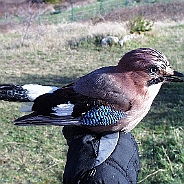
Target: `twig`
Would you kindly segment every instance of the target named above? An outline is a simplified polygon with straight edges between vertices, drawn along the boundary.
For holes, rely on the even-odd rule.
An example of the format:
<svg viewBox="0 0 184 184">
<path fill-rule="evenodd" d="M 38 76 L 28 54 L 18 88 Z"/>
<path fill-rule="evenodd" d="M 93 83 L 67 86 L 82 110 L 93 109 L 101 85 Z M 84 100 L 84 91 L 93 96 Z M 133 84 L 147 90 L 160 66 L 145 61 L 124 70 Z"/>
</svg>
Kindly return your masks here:
<svg viewBox="0 0 184 184">
<path fill-rule="evenodd" d="M 7 143 L 3 143 L 3 145 L 12 144 L 22 144 L 24 143 L 16 142 L 5 142 Z"/>
<path fill-rule="evenodd" d="M 54 163 L 54 164 L 48 167 L 41 171 L 43 172 L 47 170 L 49 170 L 53 167 L 57 165 L 58 165 L 58 163 Z"/>
<path fill-rule="evenodd" d="M 169 163 L 170 167 L 170 169 L 173 175 L 174 175 L 174 171 L 171 160 L 170 159 L 166 152 L 166 148 L 165 150 L 163 146 L 162 147 L 163 151 Z"/>
<path fill-rule="evenodd" d="M 160 169 L 148 175 L 143 179 L 138 182 L 138 183 L 142 183 L 144 181 L 148 178 L 158 173 L 159 172 L 167 171 L 163 169 Z"/>
<path fill-rule="evenodd" d="M 58 162 L 61 163 L 62 163 L 62 162 L 49 154 L 47 155 L 53 159 L 53 160 Z"/>
</svg>

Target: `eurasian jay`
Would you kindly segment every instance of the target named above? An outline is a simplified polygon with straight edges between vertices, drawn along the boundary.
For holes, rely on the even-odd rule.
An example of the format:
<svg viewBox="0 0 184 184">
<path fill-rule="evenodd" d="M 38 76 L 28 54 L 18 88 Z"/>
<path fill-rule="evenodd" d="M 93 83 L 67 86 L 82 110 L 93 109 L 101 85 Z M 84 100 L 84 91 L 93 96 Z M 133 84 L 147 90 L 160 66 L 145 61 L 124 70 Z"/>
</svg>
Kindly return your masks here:
<svg viewBox="0 0 184 184">
<path fill-rule="evenodd" d="M 19 118 L 15 121 L 15 125 L 61 125 L 86 127 L 92 131 L 99 133 L 102 132 L 112 132 L 120 131 L 129 132 L 145 117 L 149 110 L 154 99 L 159 91 L 162 84 L 166 82 L 183 82 L 183 74 L 173 70 L 164 54 L 152 48 L 138 48 L 140 49 L 132 50 L 124 55 L 116 66 L 103 67 L 92 72 L 80 78 L 75 82 L 61 88 L 53 87 L 43 87 L 47 91 L 38 90 L 41 94 L 32 97 L 32 92 L 35 85 L 13 86 L 5 85 L 1 85 L 0 90 L 0 99 L 27 101 L 33 101 L 33 106 L 30 108 L 33 113 Z M 12 88 L 18 88 L 15 90 Z M 38 87 L 42 86 L 36 85 Z"/>
</svg>

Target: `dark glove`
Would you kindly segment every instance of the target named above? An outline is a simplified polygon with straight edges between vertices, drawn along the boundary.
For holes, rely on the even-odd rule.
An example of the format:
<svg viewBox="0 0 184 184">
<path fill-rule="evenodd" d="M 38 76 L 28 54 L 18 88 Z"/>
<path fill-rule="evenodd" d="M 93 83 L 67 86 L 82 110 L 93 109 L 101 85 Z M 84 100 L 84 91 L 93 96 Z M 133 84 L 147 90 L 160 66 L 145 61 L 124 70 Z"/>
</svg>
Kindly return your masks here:
<svg viewBox="0 0 184 184">
<path fill-rule="evenodd" d="M 67 155 L 67 162 L 65 168 L 63 179 L 63 184 L 120 184 L 136 184 L 137 182 L 138 173 L 140 168 L 139 158 L 138 151 L 138 147 L 132 134 L 130 133 L 117 132 L 113 133 L 97 134 L 88 130 L 83 128 L 73 127 L 64 127 L 63 133 L 68 142 L 69 147 Z"/>
</svg>

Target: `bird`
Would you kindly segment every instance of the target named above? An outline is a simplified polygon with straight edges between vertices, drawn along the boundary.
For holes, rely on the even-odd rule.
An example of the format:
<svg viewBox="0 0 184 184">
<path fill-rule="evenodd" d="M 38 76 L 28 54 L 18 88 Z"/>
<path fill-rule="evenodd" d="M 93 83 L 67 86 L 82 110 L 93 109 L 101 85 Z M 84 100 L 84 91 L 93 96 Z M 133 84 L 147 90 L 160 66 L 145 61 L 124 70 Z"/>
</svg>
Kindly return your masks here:
<svg viewBox="0 0 184 184">
<path fill-rule="evenodd" d="M 0 99 L 9 100 L 32 101 L 31 113 L 23 116 L 15 120 L 15 125 L 21 126 L 42 125 L 71 126 L 77 126 L 86 128 L 97 133 L 122 131 L 126 133 L 131 131 L 147 114 L 151 106 L 154 99 L 158 93 L 162 85 L 167 82 L 183 82 L 184 74 L 174 70 L 170 65 L 166 56 L 161 52 L 152 48 L 139 48 L 130 51 L 123 55 L 117 65 L 104 67 L 95 70 L 79 78 L 74 82 L 60 88 L 56 87 L 44 87 L 51 89 L 46 92 L 42 91 L 43 94 L 38 94 L 31 98 L 31 90 L 31 85 L 15 86 L 19 92 L 13 93 L 9 85 L 0 86 Z M 14 94 L 17 99 L 13 97 L 11 98 L 9 94 Z M 2 93 L 8 95 L 3 97 Z M 38 85 L 32 85 L 33 86 L 42 87 Z"/>
</svg>

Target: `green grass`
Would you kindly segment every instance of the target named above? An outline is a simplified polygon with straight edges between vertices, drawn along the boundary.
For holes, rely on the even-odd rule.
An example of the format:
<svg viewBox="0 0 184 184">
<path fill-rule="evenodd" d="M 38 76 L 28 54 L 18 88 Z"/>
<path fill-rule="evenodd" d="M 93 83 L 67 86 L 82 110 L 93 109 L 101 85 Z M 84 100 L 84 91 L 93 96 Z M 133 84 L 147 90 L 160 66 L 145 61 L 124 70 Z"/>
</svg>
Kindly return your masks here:
<svg viewBox="0 0 184 184">
<path fill-rule="evenodd" d="M 184 30 L 184 26 L 183 22 L 156 22 L 152 31 L 148 33 L 143 37 L 126 43 L 123 47 L 115 46 L 108 48 L 102 48 L 94 44 L 94 36 L 86 42 L 84 38 L 91 33 L 98 36 L 99 32 L 106 36 L 110 33 L 104 26 L 111 28 L 112 24 L 104 23 L 92 27 L 89 23 L 76 23 L 64 25 L 42 26 L 33 26 L 29 33 L 29 39 L 25 39 L 23 45 L 21 44 L 22 32 L 20 28 L 16 28 L 8 33 L 4 34 L 0 34 L 0 83 L 13 83 L 17 84 L 34 83 L 61 86 L 71 82 L 77 78 L 99 67 L 111 65 L 116 65 L 121 56 L 128 51 L 140 47 L 152 47 L 164 52 L 170 61 L 171 65 L 177 70 L 184 72 L 184 56 L 183 52 L 184 48 L 183 40 Z M 66 157 L 67 149 L 66 142 L 62 134 L 62 127 L 14 127 L 12 121 L 24 114 L 17 111 L 21 104 L 0 101 L 0 183 L 8 184 L 13 183 L 29 184 L 34 183 L 38 184 L 61 183 Z M 184 105 L 183 84 L 165 84 L 156 98 L 148 115 L 133 131 L 139 146 L 141 161 L 141 171 L 139 177 L 139 181 L 144 180 L 140 183 L 149 184 L 180 184 L 184 183 L 183 164 L 184 166 L 184 129 L 183 125 L 184 121 Z M 75 37 L 78 43 L 75 47 L 68 46 L 68 41 Z M 121 31 L 116 30 L 112 27 L 114 34 L 120 35 Z M 117 23 L 117 30 L 123 27 L 122 23 L 119 27 Z M 101 27 L 100 31 L 97 30 Z"/>
</svg>

